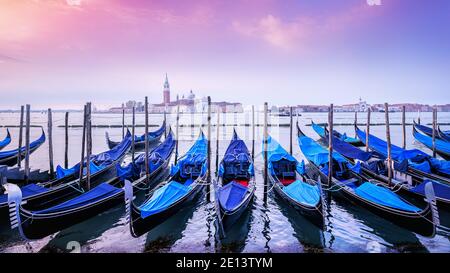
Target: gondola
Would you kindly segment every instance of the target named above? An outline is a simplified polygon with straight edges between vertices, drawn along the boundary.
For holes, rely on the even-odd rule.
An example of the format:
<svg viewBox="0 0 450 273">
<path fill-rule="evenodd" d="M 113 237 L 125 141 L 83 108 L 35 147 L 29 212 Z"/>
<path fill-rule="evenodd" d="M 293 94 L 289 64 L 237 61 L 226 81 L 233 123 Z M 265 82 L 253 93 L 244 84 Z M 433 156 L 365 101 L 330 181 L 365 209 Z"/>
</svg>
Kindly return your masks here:
<svg viewBox="0 0 450 273">
<path fill-rule="evenodd" d="M 435 146 L 436 154 L 437 154 L 446 160 L 450 160 L 450 142 L 443 140 L 439 138 L 435 138 Z M 413 135 L 415 139 L 430 149 L 433 150 L 433 142 L 432 137 L 429 136 L 418 132 L 415 125 L 413 127 Z M 450 175 L 450 168 L 448 171 Z"/>
<path fill-rule="evenodd" d="M 419 124 L 414 121 L 413 120 L 413 125 L 416 130 L 419 131 L 428 136 L 431 137 L 433 136 L 433 128 L 431 128 L 427 126 Z M 448 142 L 450 142 L 450 134 L 448 133 L 442 132 L 439 127 L 435 130 L 435 138 L 438 139 Z"/>
<path fill-rule="evenodd" d="M 430 179 L 450 185 L 450 170 L 449 166 L 450 162 L 433 158 L 429 155 L 417 149 L 407 150 L 392 144 L 391 145 L 391 157 L 398 165 L 398 170 L 401 166 L 413 179 L 418 176 L 424 178 Z M 373 152 L 375 154 L 382 159 L 387 158 L 387 142 L 379 138 L 369 134 L 369 147 Z M 355 125 L 355 130 L 358 137 L 365 143 L 366 141 L 366 133 L 362 131 Z"/>
<path fill-rule="evenodd" d="M 10 214 L 11 229 L 18 227 L 20 235 L 26 239 L 40 239 L 68 227 L 97 215 L 123 202 L 124 195 L 123 182 L 118 175 L 119 171 L 117 176 L 92 188 L 92 189 L 76 197 L 54 206 L 39 210 L 29 210 L 25 208 L 25 205 L 21 205 L 22 201 L 20 189 L 15 184 L 8 184 L 8 201 L 10 212 L 15 212 Z M 161 173 L 167 166 L 174 147 L 174 142 L 171 132 L 166 140 L 149 154 L 149 165 L 151 172 L 151 177 L 155 177 Z M 139 186 L 148 182 L 145 178 L 136 180 L 133 186 Z M 138 165 L 143 169 L 145 169 L 142 163 Z M 160 155 L 167 155 L 165 158 Z"/>
<path fill-rule="evenodd" d="M 357 138 L 353 138 L 348 136 L 344 133 L 345 134 L 342 134 L 335 130 L 333 130 L 333 135 L 338 138 L 356 147 L 360 147 L 364 146 L 364 144 L 361 140 Z M 325 136 L 326 132 L 326 129 L 323 127 L 311 121 L 311 126 L 316 133 L 321 137 Z"/>
<path fill-rule="evenodd" d="M 0 152 L 0 165 L 6 165 L 11 167 L 12 166 L 16 165 L 18 162 L 19 149 L 17 147 L 17 149 L 6 151 Z M 40 147 L 45 141 L 45 134 L 43 129 L 42 128 L 42 133 L 40 137 L 34 141 L 30 143 L 30 155 Z M 22 161 L 25 157 L 26 151 L 26 147 L 21 147 L 20 151 Z"/>
<path fill-rule="evenodd" d="M 130 227 L 130 231 L 133 237 L 138 237 L 153 229 L 167 220 L 167 219 L 181 210 L 194 200 L 202 190 L 207 180 L 207 140 L 201 131 L 200 136 L 186 154 L 179 159 L 176 165 L 172 166 L 171 170 L 171 174 L 168 179 L 161 183 L 154 189 L 146 200 L 139 206 L 133 202 L 133 189 L 128 180 L 125 185 L 125 200 L 127 215 Z"/>
<path fill-rule="evenodd" d="M 150 145 L 152 145 L 156 144 L 160 140 L 166 129 L 166 125 L 165 121 L 164 121 L 160 128 L 155 131 L 151 132 L 148 133 L 148 141 Z M 143 149 L 145 146 L 145 134 L 144 134 L 140 136 L 135 136 L 135 143 L 134 145 L 135 149 Z M 109 137 L 109 135 L 106 131 L 105 135 L 107 143 L 107 144 L 110 149 L 116 146 L 119 142 L 112 141 Z"/>
<path fill-rule="evenodd" d="M 425 208 L 421 209 L 407 202 L 395 193 L 384 187 L 374 180 L 368 181 L 359 176 L 354 169 L 356 166 L 351 165 L 343 156 L 336 152 L 333 152 L 333 176 L 328 190 L 345 199 L 357 204 L 382 217 L 387 219 L 396 224 L 423 236 L 432 237 L 435 235 L 436 228 L 439 224 L 439 216 L 437 212 L 435 196 L 431 182 L 425 185 L 425 190 L 428 202 Z M 311 165 L 319 175 L 323 183 L 327 183 L 328 179 L 329 151 L 304 134 L 297 124 L 298 134 L 298 142 L 301 150 Z"/>
<path fill-rule="evenodd" d="M 80 182 L 79 176 L 80 163 L 69 169 L 65 169 L 58 165 L 56 178 L 50 181 L 43 183 L 30 183 L 20 188 L 23 202 L 26 202 L 26 209 L 31 210 L 41 210 L 58 204 L 79 195 L 83 193 L 86 179 L 85 175 L 86 168 L 84 168 L 84 176 Z M 90 178 L 91 186 L 95 186 L 116 175 L 116 164 L 120 163 L 125 155 L 128 151 L 131 145 L 131 134 L 128 132 L 125 138 L 119 145 L 108 151 L 92 156 L 89 162 L 91 170 L 91 176 Z M 8 191 L 5 189 L 0 196 L 0 221 L 8 218 Z M 88 160 L 84 160 L 82 166 L 86 166 Z"/>
<path fill-rule="evenodd" d="M 306 172 L 305 169 L 304 160 L 300 163 L 281 146 L 276 140 L 269 136 L 267 141 L 268 165 L 268 177 L 271 184 L 277 194 L 298 212 L 318 227 L 323 228 L 324 224 L 321 188 L 321 184 L 305 177 Z"/>
<path fill-rule="evenodd" d="M 388 171 L 385 160 L 378 158 L 371 152 L 365 152 L 333 136 L 333 149 L 355 164 L 360 164 L 361 168 L 361 175 L 368 179 L 374 179 L 402 195 L 414 198 L 416 200 L 422 202 L 426 196 L 425 195 L 425 184 L 430 181 L 433 185 L 438 209 L 450 210 L 450 186 L 420 176 L 408 174 L 407 168 L 402 167 L 401 164 L 393 164 L 393 175 L 390 183 L 387 176 Z M 328 135 L 321 140 L 328 146 Z"/>
<path fill-rule="evenodd" d="M 255 179 L 253 162 L 244 141 L 240 139 L 234 130 L 232 139 L 220 163 L 217 177 L 214 181 L 216 214 L 219 227 L 220 236 L 225 237 L 227 231 L 231 229 L 236 222 L 249 207 L 250 202 L 253 200 L 255 189 Z"/>
<path fill-rule="evenodd" d="M 8 128 L 7 130 L 7 135 L 4 139 L 0 141 L 0 150 L 7 146 L 9 143 L 10 145 L 11 139 L 10 133 Z"/>
</svg>

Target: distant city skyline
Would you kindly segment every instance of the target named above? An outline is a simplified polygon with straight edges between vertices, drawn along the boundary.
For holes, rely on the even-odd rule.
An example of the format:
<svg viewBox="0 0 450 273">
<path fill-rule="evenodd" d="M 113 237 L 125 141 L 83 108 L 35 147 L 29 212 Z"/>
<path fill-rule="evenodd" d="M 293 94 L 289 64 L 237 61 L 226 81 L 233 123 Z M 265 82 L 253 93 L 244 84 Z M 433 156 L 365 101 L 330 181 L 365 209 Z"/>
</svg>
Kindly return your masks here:
<svg viewBox="0 0 450 273">
<path fill-rule="evenodd" d="M 214 101 L 240 102 L 244 105 L 269 102 L 273 105 L 326 105 L 333 102 L 337 105 L 356 103 L 360 97 L 368 103 L 403 103 L 442 104 L 450 103 L 450 28 L 450 2 L 443 0 L 428 2 L 416 0 L 381 1 L 381 5 L 369 5 L 366 0 L 330 1 L 282 0 L 223 1 L 214 0 L 182 1 L 104 0 L 0 0 L 0 92 L 4 97 L 0 102 L 0 109 L 18 109 L 21 104 L 30 103 L 34 109 L 78 109 L 88 100 L 101 109 L 108 109 L 129 100 L 141 101 L 148 95 L 150 103 L 161 103 L 165 74 L 169 74 L 172 101 L 177 94 L 185 94 L 192 90 L 200 97 L 211 96 Z"/>
</svg>

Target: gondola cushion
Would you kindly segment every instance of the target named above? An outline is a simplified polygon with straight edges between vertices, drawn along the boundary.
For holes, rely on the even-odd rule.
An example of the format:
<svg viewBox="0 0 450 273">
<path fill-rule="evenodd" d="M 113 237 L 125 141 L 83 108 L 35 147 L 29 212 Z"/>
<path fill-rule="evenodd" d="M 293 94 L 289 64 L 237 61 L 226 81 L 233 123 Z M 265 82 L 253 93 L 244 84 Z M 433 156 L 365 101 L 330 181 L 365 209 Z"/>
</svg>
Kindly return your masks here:
<svg viewBox="0 0 450 273">
<path fill-rule="evenodd" d="M 219 189 L 219 201 L 222 208 L 226 211 L 232 211 L 241 203 L 245 196 L 248 189 L 248 188 L 234 181 L 232 181 Z"/>
<path fill-rule="evenodd" d="M 171 205 L 176 202 L 183 197 L 189 192 L 191 188 L 187 186 L 183 185 L 176 181 L 172 181 L 156 190 L 150 199 L 140 206 L 141 215 L 142 219 L 147 217 L 160 212 L 166 209 Z"/>
<path fill-rule="evenodd" d="M 418 212 L 421 210 L 413 205 L 409 204 L 402 200 L 399 196 L 388 189 L 384 187 L 373 184 L 369 182 L 365 182 L 354 190 L 357 195 L 372 202 L 385 206 L 392 208 L 401 210 L 409 212 Z"/>
<path fill-rule="evenodd" d="M 305 204 L 309 206 L 313 206 L 317 205 L 320 200 L 320 191 L 318 186 L 311 185 L 300 180 L 296 180 L 296 181 L 287 186 L 283 188 L 283 191 L 291 198 L 300 203 Z"/>
</svg>

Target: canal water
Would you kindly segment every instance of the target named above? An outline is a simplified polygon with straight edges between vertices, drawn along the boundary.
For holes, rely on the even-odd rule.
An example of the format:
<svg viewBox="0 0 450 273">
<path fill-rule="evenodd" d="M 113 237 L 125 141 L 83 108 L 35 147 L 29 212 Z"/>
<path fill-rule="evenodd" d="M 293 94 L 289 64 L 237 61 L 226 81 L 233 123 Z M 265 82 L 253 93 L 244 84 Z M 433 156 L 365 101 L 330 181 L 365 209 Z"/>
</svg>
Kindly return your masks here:
<svg viewBox="0 0 450 273">
<path fill-rule="evenodd" d="M 67 252 L 71 251 L 94 252 L 308 252 L 450 252 L 450 235 L 442 230 L 433 238 L 426 238 L 399 227 L 355 205 L 333 198 L 329 199 L 325 213 L 326 226 L 323 231 L 315 227 L 271 192 L 266 205 L 263 201 L 263 190 L 261 144 L 262 126 L 256 128 L 255 155 L 255 162 L 257 186 L 255 199 L 249 210 L 229 233 L 225 240 L 218 240 L 214 223 L 215 215 L 213 203 L 206 201 L 206 193 L 199 197 L 196 203 L 182 210 L 152 231 L 138 238 L 134 238 L 130 235 L 129 228 L 125 223 L 124 206 L 119 206 L 86 221 L 66 229 L 40 240 L 25 242 L 14 232 L 5 227 L 0 227 L 0 252 Z M 220 122 L 230 126 L 219 126 L 219 155 L 222 156 L 229 142 L 234 128 L 251 149 L 252 128 L 241 124 L 251 124 L 251 112 L 245 113 L 220 115 Z M 54 112 L 53 116 L 54 124 L 53 134 L 55 166 L 64 162 L 64 128 L 57 126 L 64 124 L 64 113 Z M 122 128 L 93 128 L 93 152 L 97 153 L 108 150 L 105 139 L 106 131 L 114 141 L 122 138 Z M 69 164 L 73 165 L 79 162 L 82 128 L 69 128 Z M 307 124 L 313 120 L 317 122 L 327 122 L 327 113 L 303 113 L 298 117 L 294 117 L 308 136 L 317 139 L 318 137 Z M 179 136 L 179 150 L 181 155 L 190 147 L 198 135 L 199 127 L 180 127 Z M 48 141 L 31 156 L 30 164 L 32 168 L 48 169 Z M 120 125 L 122 121 L 121 114 L 93 114 L 93 125 Z M 269 133 L 289 150 L 289 127 L 272 126 Z M 180 119 L 181 125 L 206 123 L 206 114 L 183 114 Z M 19 113 L 0 113 L 0 126 L 19 125 Z M 406 148 L 418 148 L 429 153 L 429 150 L 413 139 L 411 126 L 407 126 Z M 30 122 L 34 125 L 42 125 L 46 131 L 47 116 L 45 112 L 32 112 Z M 351 123 L 354 119 L 354 113 L 334 113 L 334 123 Z M 392 144 L 402 145 L 402 126 L 391 126 Z M 269 124 L 289 124 L 289 117 L 269 116 Z M 9 128 L 13 139 L 12 143 L 3 150 L 17 148 L 18 128 Z M 82 124 L 82 114 L 78 112 L 70 112 L 69 124 Z M 371 126 L 371 133 L 385 139 L 385 126 Z M 354 136 L 353 126 L 335 126 L 336 130 Z M 150 124 L 158 125 L 163 121 L 163 115 L 149 115 Z M 294 136 L 293 152 L 295 157 L 300 160 L 304 159 Z M 372 123 L 384 123 L 384 113 L 372 113 Z M 438 113 L 439 122 L 450 123 L 450 113 Z M 401 113 L 390 113 L 391 123 L 401 123 Z M 421 113 L 421 123 L 431 123 L 431 113 Z M 41 133 L 40 128 L 31 128 L 31 140 L 36 139 Z M 212 127 L 212 151 L 215 155 L 216 127 Z M 418 113 L 406 113 L 407 123 L 417 118 Z M 263 124 L 263 114 L 257 111 L 256 123 Z M 137 124 L 144 124 L 144 114 L 137 114 Z M 359 113 L 358 122 L 365 123 L 366 113 Z M 170 124 L 175 125 L 175 114 L 167 117 Z M 6 133 L 6 128 L 0 128 L 0 140 Z M 131 125 L 131 115 L 127 114 L 126 123 Z M 136 128 L 137 134 L 142 134 L 145 128 Z M 212 157 L 212 171 L 214 172 L 215 156 Z M 216 117 L 214 113 L 211 120 L 216 124 Z M 450 129 L 447 125 L 442 129 Z"/>
</svg>

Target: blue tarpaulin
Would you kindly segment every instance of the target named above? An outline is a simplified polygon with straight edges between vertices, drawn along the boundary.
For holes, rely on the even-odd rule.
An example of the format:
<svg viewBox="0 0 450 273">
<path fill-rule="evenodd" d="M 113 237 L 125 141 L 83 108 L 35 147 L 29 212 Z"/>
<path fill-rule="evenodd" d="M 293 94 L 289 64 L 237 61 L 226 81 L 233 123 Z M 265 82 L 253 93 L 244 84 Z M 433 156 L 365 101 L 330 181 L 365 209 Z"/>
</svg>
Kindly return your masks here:
<svg viewBox="0 0 450 273">
<path fill-rule="evenodd" d="M 166 125 L 165 120 L 158 130 L 151 132 L 148 133 L 149 139 L 150 140 L 161 137 L 163 133 L 164 133 L 166 128 Z M 144 142 L 145 140 L 145 134 L 144 134 L 140 136 L 135 136 L 135 142 Z"/>
<path fill-rule="evenodd" d="M 412 192 L 415 192 L 425 196 L 425 187 L 426 183 L 431 182 L 433 186 L 434 192 L 436 196 L 445 199 L 449 200 L 450 198 L 450 187 L 448 186 L 435 181 L 429 180 L 428 180 L 423 181 L 423 182 L 411 189 Z"/>
<path fill-rule="evenodd" d="M 251 162 L 250 154 L 246 145 L 245 146 L 245 142 L 238 137 L 236 132 L 234 131 L 232 139 L 225 153 L 219 169 L 219 176 L 229 179 L 237 178 L 237 176 L 244 177 L 248 178 L 253 175 L 253 166 Z"/>
<path fill-rule="evenodd" d="M 433 132 L 433 128 L 431 128 L 427 126 L 415 123 L 414 122 L 414 127 L 425 133 L 426 135 L 431 136 L 432 136 Z M 448 141 L 446 142 L 450 141 L 450 136 L 448 133 L 440 131 L 441 130 L 435 130 L 435 136 L 440 138 L 443 140 Z"/>
<path fill-rule="evenodd" d="M 80 165 L 79 163 L 72 167 L 73 168 L 66 169 L 58 165 L 56 169 L 56 178 L 59 179 L 75 174 L 78 178 L 79 177 Z M 105 168 L 105 166 L 98 166 L 94 163 L 91 160 L 90 165 L 90 170 L 91 174 L 94 174 L 101 170 Z M 86 166 L 84 166 L 83 171 L 83 176 L 86 175 Z"/>
<path fill-rule="evenodd" d="M 366 152 L 358 148 L 333 136 L 332 140 L 333 142 L 333 149 L 337 152 L 346 157 L 353 159 L 357 159 L 363 161 L 367 161 L 372 157 L 372 153 L 370 152 Z"/>
<path fill-rule="evenodd" d="M 22 187 L 21 188 L 22 194 L 22 198 L 24 199 L 30 196 L 48 191 L 48 188 L 42 187 L 35 184 L 29 184 Z M 0 204 L 2 203 L 6 203 L 7 201 L 8 196 L 7 194 L 4 194 L 0 195 Z"/>
<path fill-rule="evenodd" d="M 207 154 L 207 140 L 202 132 L 201 132 L 200 136 L 187 152 L 183 156 L 179 158 L 177 165 L 171 167 L 171 175 L 175 175 L 178 171 L 182 178 L 197 177 L 202 175 L 206 173 L 207 168 L 206 164 Z"/>
<path fill-rule="evenodd" d="M 242 201 L 244 198 L 248 189 L 244 186 L 240 184 L 233 181 L 218 189 L 219 191 L 219 201 L 221 206 L 224 210 L 229 212 L 234 210 Z"/>
<path fill-rule="evenodd" d="M 396 194 L 384 187 L 373 184 L 369 182 L 366 182 L 354 189 L 355 193 L 363 198 L 378 204 L 385 206 L 410 212 L 418 212 L 421 210 L 415 206 L 407 203 L 403 200 Z"/>
<path fill-rule="evenodd" d="M 43 130 L 42 129 L 42 133 L 40 137 L 36 140 L 30 143 L 30 150 L 36 149 L 38 147 L 43 143 L 45 142 L 45 134 Z M 6 151 L 0 152 L 0 160 L 3 159 L 10 157 L 15 156 L 19 153 L 19 149 L 17 147 L 17 149 Z M 26 148 L 24 145 L 20 150 L 22 154 L 23 153 L 24 153 Z"/>
<path fill-rule="evenodd" d="M 323 164 L 328 163 L 329 159 L 328 157 L 329 153 L 327 149 L 326 149 L 310 138 L 305 136 L 299 136 L 298 141 L 299 145 L 302 152 L 308 160 L 312 161 L 315 165 L 319 166 Z M 343 156 L 336 152 L 333 152 L 333 157 L 336 161 L 341 162 L 348 162 Z"/>
<path fill-rule="evenodd" d="M 311 206 L 316 206 L 320 200 L 320 190 L 318 185 L 314 186 L 299 180 L 296 181 L 283 188 L 283 191 L 290 197 L 298 202 Z"/>
<path fill-rule="evenodd" d="M 291 162 L 296 165 L 295 166 L 296 171 L 300 174 L 304 174 L 305 170 L 304 161 L 300 163 L 281 146 L 275 139 L 270 136 L 269 136 L 267 141 L 268 165 L 269 169 L 273 175 L 274 173 L 275 175 L 276 171 L 273 162 L 276 162 L 282 160 L 286 160 Z M 264 141 L 262 144 L 262 149 L 264 152 Z"/>
<path fill-rule="evenodd" d="M 430 156 L 417 149 L 407 150 L 399 147 L 395 145 L 391 144 L 391 155 L 392 159 L 400 162 L 404 160 L 408 160 L 409 159 L 415 161 L 420 161 Z M 379 138 L 369 134 L 369 147 L 385 157 L 387 157 L 387 142 Z M 366 138 L 366 133 L 357 128 L 356 127 L 356 132 L 359 139 L 365 144 Z"/>
<path fill-rule="evenodd" d="M 62 203 L 52 207 L 42 210 L 37 211 L 33 211 L 33 214 L 44 214 L 55 213 L 81 207 L 108 197 L 114 195 L 123 190 L 113 186 L 107 183 L 103 183 L 89 191 L 81 195 Z"/>
<path fill-rule="evenodd" d="M 450 162 L 445 160 L 440 160 L 433 158 L 429 155 L 421 151 L 416 149 L 410 150 L 403 149 L 397 146 L 391 144 L 391 150 L 392 158 L 400 164 L 400 165 L 397 165 L 396 169 L 402 171 L 406 171 L 407 165 L 413 168 L 418 167 L 418 169 L 424 171 L 433 172 L 433 169 L 439 172 L 444 173 L 450 173 Z M 369 147 L 387 158 L 387 143 L 384 141 L 374 136 L 369 134 Z M 365 143 L 366 133 L 356 128 L 356 132 L 359 138 Z M 399 168 L 402 164 L 404 168 Z M 431 164 L 431 166 L 427 166 L 427 164 Z M 425 135 L 419 134 L 423 137 Z"/>
<path fill-rule="evenodd" d="M 413 132 L 414 138 L 423 144 L 430 149 L 433 149 L 433 144 L 432 137 L 422 134 L 414 130 Z M 442 140 L 442 139 L 435 138 L 435 144 L 436 150 L 444 152 L 448 154 L 450 154 L 450 142 Z"/>
<path fill-rule="evenodd" d="M 149 216 L 160 212 L 166 209 L 176 202 L 182 198 L 189 192 L 190 188 L 186 186 L 175 181 L 172 181 L 160 188 L 155 191 L 150 199 L 140 206 L 141 216 L 143 219 Z"/>
<path fill-rule="evenodd" d="M 165 140 L 149 153 L 149 167 L 150 173 L 157 169 L 167 160 L 168 160 L 175 145 L 172 132 L 170 132 Z M 121 166 L 119 162 L 116 166 L 117 175 L 122 182 L 126 179 L 134 180 L 139 178 L 141 172 L 145 171 L 145 154 L 143 153 L 138 156 L 135 161 L 123 166 Z"/>
<path fill-rule="evenodd" d="M 333 129 L 333 136 L 336 137 L 342 141 L 349 143 L 359 142 L 357 138 L 348 137 L 346 134 L 347 133 L 341 134 Z M 311 125 L 313 129 L 320 137 L 326 137 L 327 134 L 325 128 L 313 122 L 312 123 Z"/>
</svg>

